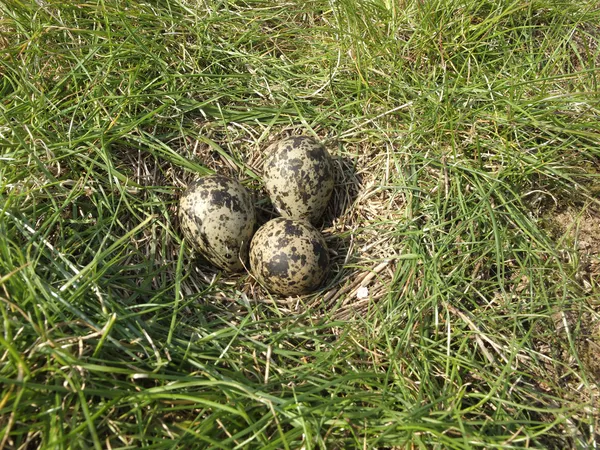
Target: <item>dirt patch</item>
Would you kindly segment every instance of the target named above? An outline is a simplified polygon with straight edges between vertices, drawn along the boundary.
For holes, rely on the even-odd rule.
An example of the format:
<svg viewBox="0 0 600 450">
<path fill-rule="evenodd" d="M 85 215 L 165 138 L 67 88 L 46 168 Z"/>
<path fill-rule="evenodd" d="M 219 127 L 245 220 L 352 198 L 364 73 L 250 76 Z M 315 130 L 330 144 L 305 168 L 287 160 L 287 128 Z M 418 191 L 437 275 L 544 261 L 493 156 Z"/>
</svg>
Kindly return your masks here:
<svg viewBox="0 0 600 450">
<path fill-rule="evenodd" d="M 572 251 L 571 256 L 577 257 L 577 277 L 582 283 L 587 292 L 600 284 L 600 210 L 596 207 L 588 207 L 581 210 L 571 207 L 556 214 L 552 219 L 554 231 L 554 236 L 560 246 Z"/>
<path fill-rule="evenodd" d="M 552 315 L 552 320 L 541 322 L 536 326 L 538 337 L 534 340 L 537 352 L 540 355 L 536 387 L 544 392 L 552 392 L 556 396 L 573 405 L 579 405 L 580 409 L 564 422 L 565 429 L 578 444 L 570 448 L 586 448 L 600 439 L 600 435 L 596 431 L 600 423 L 600 414 L 596 406 L 600 393 L 600 315 L 585 305 L 578 303 L 569 309 L 559 310 Z M 565 448 L 560 446 L 554 448 Z"/>
<path fill-rule="evenodd" d="M 582 287 L 586 295 L 597 291 L 600 284 L 600 210 L 596 207 L 588 207 L 581 209 L 570 207 L 555 214 L 552 219 L 553 235 L 559 247 L 565 249 L 565 257 L 571 260 L 576 270 L 575 277 Z M 571 311 L 567 313 L 559 312 L 555 313 L 555 322 L 557 330 L 561 335 L 570 330 L 582 363 L 594 382 L 600 386 L 600 300 L 596 299 L 590 295 L 580 311 Z"/>
</svg>

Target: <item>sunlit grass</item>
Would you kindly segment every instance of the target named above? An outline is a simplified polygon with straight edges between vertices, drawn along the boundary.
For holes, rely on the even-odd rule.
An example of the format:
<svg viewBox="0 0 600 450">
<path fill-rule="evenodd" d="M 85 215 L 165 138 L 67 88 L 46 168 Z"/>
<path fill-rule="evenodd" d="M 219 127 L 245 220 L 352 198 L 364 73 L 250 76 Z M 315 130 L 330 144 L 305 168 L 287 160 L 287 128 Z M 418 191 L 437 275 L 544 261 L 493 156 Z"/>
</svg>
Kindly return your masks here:
<svg viewBox="0 0 600 450">
<path fill-rule="evenodd" d="M 553 224 L 553 216 L 569 206 L 599 219 L 598 213 L 600 12 L 595 2 L 409 1 L 218 2 L 183 0 L 85 3 L 5 0 L 0 6 L 0 410 L 0 447 L 13 448 L 465 448 L 572 448 L 598 445 L 598 368 L 591 361 L 600 355 L 598 273 L 586 268 L 574 242 Z M 302 298 L 269 297 L 248 274 L 225 276 L 192 258 L 182 246 L 176 218 L 177 196 L 188 181 L 214 170 L 235 176 L 255 192 L 262 221 L 271 214 L 260 180 L 262 152 L 271 141 L 291 131 L 315 135 L 325 142 L 338 167 L 336 192 L 322 229 L 332 250 L 332 273 L 322 291 Z"/>
</svg>

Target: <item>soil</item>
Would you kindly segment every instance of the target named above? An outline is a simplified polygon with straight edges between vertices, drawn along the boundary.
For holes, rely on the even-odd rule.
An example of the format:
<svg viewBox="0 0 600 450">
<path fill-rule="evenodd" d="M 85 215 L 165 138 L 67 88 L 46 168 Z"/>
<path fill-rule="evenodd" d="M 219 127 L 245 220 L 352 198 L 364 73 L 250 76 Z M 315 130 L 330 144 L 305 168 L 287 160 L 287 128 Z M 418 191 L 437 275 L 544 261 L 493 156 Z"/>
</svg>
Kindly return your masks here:
<svg viewBox="0 0 600 450">
<path fill-rule="evenodd" d="M 553 215 L 552 223 L 553 233 L 559 247 L 565 248 L 568 256 L 573 259 L 577 269 L 576 276 L 588 298 L 586 307 L 582 310 L 575 314 L 566 314 L 567 323 L 570 329 L 577 330 L 575 334 L 576 344 L 581 360 L 588 372 L 595 380 L 590 380 L 600 385 L 600 299 L 595 299 L 591 294 L 598 291 L 600 284 L 600 207 L 587 207 L 583 209 L 570 207 Z"/>
<path fill-rule="evenodd" d="M 562 234 L 555 237 L 563 240 L 563 244 L 568 248 L 571 248 L 576 251 L 579 259 L 579 268 L 578 277 L 583 283 L 586 290 L 590 290 L 593 285 L 598 286 L 600 283 L 600 210 L 591 207 L 578 212 L 575 208 L 570 208 L 559 213 L 553 218 L 555 229 Z"/>
</svg>

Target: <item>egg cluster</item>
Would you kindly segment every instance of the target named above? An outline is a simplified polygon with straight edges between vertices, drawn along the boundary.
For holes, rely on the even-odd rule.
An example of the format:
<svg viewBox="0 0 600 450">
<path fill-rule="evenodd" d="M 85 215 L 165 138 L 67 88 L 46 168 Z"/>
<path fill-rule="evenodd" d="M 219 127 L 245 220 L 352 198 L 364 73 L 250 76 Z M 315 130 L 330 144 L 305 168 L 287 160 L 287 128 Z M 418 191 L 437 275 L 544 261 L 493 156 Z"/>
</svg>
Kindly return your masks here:
<svg viewBox="0 0 600 450">
<path fill-rule="evenodd" d="M 327 275 L 329 264 L 328 250 L 322 235 L 314 226 L 323 215 L 331 197 L 334 185 L 333 165 L 330 155 L 322 144 L 312 138 L 304 136 L 293 136 L 279 141 L 268 147 L 263 172 L 265 187 L 273 204 L 281 216 L 264 224 L 255 232 L 257 225 L 256 214 L 251 194 L 238 181 L 219 175 L 201 177 L 181 196 L 179 214 L 181 226 L 184 236 L 191 246 L 215 266 L 228 271 L 241 271 L 246 267 L 249 259 L 251 271 L 257 280 L 271 292 L 286 295 L 295 295 L 308 293 L 318 288 Z"/>
</svg>

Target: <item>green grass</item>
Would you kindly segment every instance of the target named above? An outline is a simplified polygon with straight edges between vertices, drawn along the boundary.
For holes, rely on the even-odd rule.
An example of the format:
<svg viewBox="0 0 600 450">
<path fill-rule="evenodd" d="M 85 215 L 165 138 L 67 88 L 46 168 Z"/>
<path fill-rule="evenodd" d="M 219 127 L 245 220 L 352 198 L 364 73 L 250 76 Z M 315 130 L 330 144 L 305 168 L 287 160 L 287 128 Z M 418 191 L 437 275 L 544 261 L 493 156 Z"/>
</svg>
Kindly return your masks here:
<svg viewBox="0 0 600 450">
<path fill-rule="evenodd" d="M 84 2 L 3 0 L 0 9 L 0 448 L 323 448 L 596 448 L 600 442 L 600 320 L 598 255 L 579 252 L 575 238 L 552 220 L 568 207 L 599 222 L 600 94 L 600 10 L 595 1 L 353 0 L 291 2 L 185 0 Z M 292 131 L 315 135 L 325 141 L 339 168 L 336 193 L 322 229 L 332 250 L 332 273 L 323 291 L 298 299 L 271 297 L 248 275 L 225 276 L 196 260 L 182 244 L 176 217 L 178 195 L 189 180 L 214 170 L 238 177 L 256 193 L 262 216 L 270 214 L 260 179 L 261 153 L 272 140 Z M 367 299 L 355 296 L 359 286 L 369 289 Z"/>
</svg>

